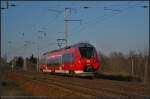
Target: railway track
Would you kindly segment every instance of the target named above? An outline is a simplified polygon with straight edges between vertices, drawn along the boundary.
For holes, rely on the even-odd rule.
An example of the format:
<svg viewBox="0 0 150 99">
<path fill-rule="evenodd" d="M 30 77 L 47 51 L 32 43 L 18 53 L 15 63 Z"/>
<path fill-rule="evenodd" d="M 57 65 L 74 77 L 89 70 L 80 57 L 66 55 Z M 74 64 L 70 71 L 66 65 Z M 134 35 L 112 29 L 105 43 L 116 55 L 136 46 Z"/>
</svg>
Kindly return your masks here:
<svg viewBox="0 0 150 99">
<path fill-rule="evenodd" d="M 109 80 L 95 79 L 90 80 L 84 79 L 81 80 L 80 78 L 75 78 L 75 79 L 71 77 L 63 77 L 63 78 L 59 76 L 55 76 L 53 77 L 52 75 L 50 79 L 49 77 L 51 76 L 48 75 L 44 75 L 46 76 L 41 75 L 41 78 L 42 76 L 44 80 L 45 79 L 54 80 L 58 82 L 64 83 L 64 82 L 69 84 L 73 84 L 77 86 L 82 86 L 87 87 L 91 89 L 98 90 L 103 90 L 101 89 L 108 90 L 111 92 L 114 91 L 116 92 L 119 91 L 118 93 L 120 93 L 125 94 L 125 93 L 129 95 L 129 92 L 133 94 L 131 95 L 136 95 L 137 93 L 142 95 L 146 95 L 147 90 L 148 86 L 142 85 L 144 84 L 131 83 L 116 81 Z M 111 87 L 112 89 L 109 88 Z"/>
<path fill-rule="evenodd" d="M 92 83 L 86 82 L 79 82 L 82 80 L 76 81 L 69 80 L 69 79 L 64 81 L 64 80 L 57 78 L 59 79 L 55 79 L 46 77 L 44 79 L 50 80 L 53 81 L 55 80 L 56 82 L 67 83 L 68 85 L 71 84 L 75 86 L 79 86 L 85 88 L 89 88 L 93 90 L 94 91 L 100 91 L 101 90 L 110 94 L 110 92 L 113 96 L 115 94 L 116 95 L 127 96 L 131 95 L 129 96 L 140 96 L 137 94 L 136 93 L 137 88 L 133 90 L 134 89 L 130 87 L 126 87 L 122 88 L 122 86 L 116 86 L 116 85 L 112 88 L 112 85 L 107 85 L 105 84 L 104 86 L 104 82 L 101 86 L 100 84 L 102 83 L 94 83 L 90 82 Z M 132 94 L 128 94 L 130 93 L 125 90 L 135 91 L 134 92 L 134 94 L 132 91 Z M 112 89 L 111 90 L 108 86 L 111 86 Z M 94 86 L 95 85 L 97 86 Z M 108 87 L 105 87 L 106 86 Z"/>
<path fill-rule="evenodd" d="M 14 78 L 14 75 L 16 79 L 14 80 L 21 81 L 17 78 L 25 78 L 25 80 L 23 81 L 22 79 L 22 82 L 27 81 L 26 82 L 38 83 L 42 86 L 44 84 L 45 84 L 50 88 L 54 87 L 55 88 L 64 92 L 64 93 L 68 93 L 69 94 L 65 96 L 67 96 L 71 94 L 74 94 L 75 98 L 76 96 L 80 97 L 89 98 L 95 98 L 99 96 L 96 96 L 101 93 L 96 94 L 98 93 L 94 94 L 93 93 L 91 94 L 89 93 L 93 91 L 92 90 L 87 88 L 76 86 L 71 85 L 67 85 L 67 84 L 54 81 L 44 80 L 43 82 L 43 80 L 38 78 L 38 79 L 30 75 L 22 75 L 24 76 L 17 74 L 13 74 L 13 77 L 12 75 L 9 77 Z M 98 97 L 102 97 L 103 96 L 100 96 Z M 22 84 L 24 85 L 23 82 Z"/>
<path fill-rule="evenodd" d="M 102 81 L 101 82 L 96 80 L 89 80 L 85 79 L 77 78 L 66 77 L 54 76 L 39 74 L 30 73 L 24 72 L 22 76 L 28 79 L 29 79 L 34 82 L 41 82 L 46 84 L 50 86 L 49 87 L 52 85 L 56 87 L 55 88 L 59 87 L 62 90 L 69 90 L 65 92 L 69 92 L 74 93 L 78 96 L 87 97 L 93 97 L 91 98 L 100 97 L 120 97 L 125 98 L 125 97 L 129 98 L 136 97 L 146 97 L 146 95 L 144 94 L 139 94 L 135 92 L 136 93 L 128 93 L 130 92 L 124 89 L 123 91 L 120 87 L 124 86 L 123 85 L 119 86 L 116 85 L 118 84 L 111 85 L 113 84 L 107 85 L 105 84 L 110 84 L 108 82 Z M 19 76 L 21 75 L 17 73 L 14 75 Z M 127 88 L 125 89 L 129 88 L 129 87 L 125 86 Z M 128 89 L 129 91 L 131 88 L 131 86 L 130 89 Z M 133 88 L 135 91 L 136 89 Z M 95 85 L 98 84 L 100 85 Z M 121 89 L 118 89 L 119 88 Z"/>
</svg>

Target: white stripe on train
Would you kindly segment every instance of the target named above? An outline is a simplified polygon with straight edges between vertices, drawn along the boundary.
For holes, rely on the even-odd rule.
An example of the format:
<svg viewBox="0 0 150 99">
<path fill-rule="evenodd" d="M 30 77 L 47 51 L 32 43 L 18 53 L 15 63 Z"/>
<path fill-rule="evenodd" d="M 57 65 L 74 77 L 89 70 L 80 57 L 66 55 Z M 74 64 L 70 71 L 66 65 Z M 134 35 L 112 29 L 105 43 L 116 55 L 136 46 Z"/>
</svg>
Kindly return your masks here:
<svg viewBox="0 0 150 99">
<path fill-rule="evenodd" d="M 55 70 L 55 72 L 60 73 L 69 73 L 69 71 L 67 70 Z M 43 72 L 52 72 L 52 70 L 44 69 L 43 68 Z M 81 70 L 76 70 L 78 71 L 73 71 L 76 73 L 85 73 Z"/>
</svg>

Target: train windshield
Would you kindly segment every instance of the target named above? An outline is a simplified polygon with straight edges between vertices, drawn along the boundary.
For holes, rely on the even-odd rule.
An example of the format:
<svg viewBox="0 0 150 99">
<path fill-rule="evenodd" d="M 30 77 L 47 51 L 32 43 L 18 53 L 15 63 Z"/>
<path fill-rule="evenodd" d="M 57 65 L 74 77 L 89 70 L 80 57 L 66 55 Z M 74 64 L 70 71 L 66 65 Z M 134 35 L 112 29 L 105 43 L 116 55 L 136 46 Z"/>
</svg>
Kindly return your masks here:
<svg viewBox="0 0 150 99">
<path fill-rule="evenodd" d="M 93 47 L 80 47 L 79 49 L 81 57 L 88 58 L 88 59 L 94 56 L 94 52 Z"/>
</svg>

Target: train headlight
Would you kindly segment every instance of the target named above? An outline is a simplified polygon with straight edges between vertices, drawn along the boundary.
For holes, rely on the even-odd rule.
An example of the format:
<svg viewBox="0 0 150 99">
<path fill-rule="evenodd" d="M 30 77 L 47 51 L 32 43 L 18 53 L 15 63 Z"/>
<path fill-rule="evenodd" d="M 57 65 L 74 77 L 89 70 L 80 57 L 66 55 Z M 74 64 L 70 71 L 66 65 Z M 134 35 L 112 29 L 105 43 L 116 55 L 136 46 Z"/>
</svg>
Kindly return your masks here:
<svg viewBox="0 0 150 99">
<path fill-rule="evenodd" d="M 81 64 L 81 61 L 79 59 L 78 63 Z"/>
</svg>

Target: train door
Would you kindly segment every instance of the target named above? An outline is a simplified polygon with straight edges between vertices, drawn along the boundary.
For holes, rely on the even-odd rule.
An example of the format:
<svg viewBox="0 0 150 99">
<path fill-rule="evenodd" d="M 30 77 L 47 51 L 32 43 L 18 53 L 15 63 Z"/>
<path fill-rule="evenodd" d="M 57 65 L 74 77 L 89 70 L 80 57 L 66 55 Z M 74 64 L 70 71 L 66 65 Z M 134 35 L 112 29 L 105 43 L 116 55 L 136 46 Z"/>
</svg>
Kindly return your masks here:
<svg viewBox="0 0 150 99">
<path fill-rule="evenodd" d="M 63 58 L 62 54 L 59 58 L 59 64 L 60 62 L 59 69 L 61 71 L 63 71 L 64 64 L 63 63 Z"/>
<path fill-rule="evenodd" d="M 74 54 L 72 53 L 67 53 L 63 55 L 63 60 L 64 70 L 68 72 L 71 71 L 75 70 L 74 69 L 74 65 L 73 67 L 74 63 Z"/>
</svg>

